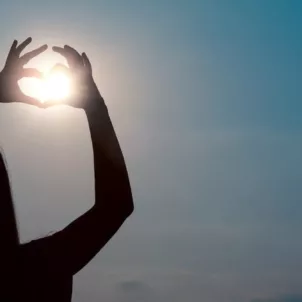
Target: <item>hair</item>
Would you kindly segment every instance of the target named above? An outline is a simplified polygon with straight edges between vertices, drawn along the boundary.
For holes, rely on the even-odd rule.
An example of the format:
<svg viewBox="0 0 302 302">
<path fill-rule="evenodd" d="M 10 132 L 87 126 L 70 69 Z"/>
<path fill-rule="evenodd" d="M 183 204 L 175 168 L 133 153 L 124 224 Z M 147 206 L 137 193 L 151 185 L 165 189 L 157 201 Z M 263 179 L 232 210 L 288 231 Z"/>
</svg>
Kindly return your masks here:
<svg viewBox="0 0 302 302">
<path fill-rule="evenodd" d="M 6 252 L 10 253 L 10 252 L 15 250 L 20 244 L 16 217 L 14 207 L 11 191 L 9 178 L 8 171 L 6 167 L 5 161 L 2 156 L 2 154 L 0 151 L 0 236 L 1 248 L 2 252 Z"/>
</svg>

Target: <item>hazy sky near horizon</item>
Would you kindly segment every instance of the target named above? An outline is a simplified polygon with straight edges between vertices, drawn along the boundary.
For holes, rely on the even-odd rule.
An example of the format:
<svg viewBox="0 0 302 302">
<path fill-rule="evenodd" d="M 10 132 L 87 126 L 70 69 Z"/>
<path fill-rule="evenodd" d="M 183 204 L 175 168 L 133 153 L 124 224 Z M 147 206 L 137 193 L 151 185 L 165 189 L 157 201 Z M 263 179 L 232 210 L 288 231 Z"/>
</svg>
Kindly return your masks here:
<svg viewBox="0 0 302 302">
<path fill-rule="evenodd" d="M 47 43 L 51 46 L 67 43 L 88 54 L 92 62 L 96 81 L 107 104 L 126 159 L 134 194 L 135 212 L 114 238 L 85 269 L 75 277 L 73 301 L 106 302 L 150 301 L 181 302 L 302 302 L 302 239 L 301 234 L 302 166 L 301 162 L 302 142 L 302 84 L 302 2 L 298 0 L 277 0 L 255 1 L 251 0 L 149 1 L 104 1 L 98 0 L 76 1 L 20 1 L 0 3 L 0 62 L 2 66 L 13 39 L 34 38 L 32 47 Z M 86 119 L 83 111 L 62 106 L 45 111 L 20 104 L 0 105 L 0 143 L 8 163 L 22 241 L 27 241 L 61 229 L 93 204 L 93 172 L 92 151 Z M 63 59 L 49 51 L 32 62 L 32 66 L 46 68 Z"/>
</svg>

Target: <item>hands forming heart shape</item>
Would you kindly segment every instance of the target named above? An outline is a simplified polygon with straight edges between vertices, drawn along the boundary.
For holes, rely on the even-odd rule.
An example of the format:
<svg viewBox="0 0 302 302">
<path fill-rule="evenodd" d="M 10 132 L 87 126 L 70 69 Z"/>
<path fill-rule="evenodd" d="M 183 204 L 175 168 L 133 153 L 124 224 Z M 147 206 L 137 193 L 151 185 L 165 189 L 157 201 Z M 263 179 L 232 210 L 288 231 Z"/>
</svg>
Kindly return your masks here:
<svg viewBox="0 0 302 302">
<path fill-rule="evenodd" d="M 21 54 L 24 50 L 31 42 L 33 38 L 28 38 L 20 44 L 15 40 L 11 47 L 4 67 L 0 74 L 0 103 L 5 103 L 20 102 L 36 106 L 42 108 L 46 108 L 58 104 L 54 99 L 43 103 L 36 99 L 26 95 L 22 92 L 18 84 L 18 81 L 26 77 L 32 77 L 42 79 L 43 75 L 41 72 L 33 68 L 23 68 L 30 60 L 44 52 L 48 48 L 47 44 L 22 55 Z M 74 87 L 73 92 L 65 101 L 66 104 L 78 108 L 85 108 L 88 102 L 102 98 L 93 79 L 92 72 L 92 67 L 90 61 L 85 53 L 80 54 L 73 48 L 67 45 L 63 47 L 53 47 L 52 49 L 63 56 L 67 61 L 68 67 L 59 63 L 52 70 L 61 70 L 68 74 L 71 79 L 73 87 Z"/>
</svg>

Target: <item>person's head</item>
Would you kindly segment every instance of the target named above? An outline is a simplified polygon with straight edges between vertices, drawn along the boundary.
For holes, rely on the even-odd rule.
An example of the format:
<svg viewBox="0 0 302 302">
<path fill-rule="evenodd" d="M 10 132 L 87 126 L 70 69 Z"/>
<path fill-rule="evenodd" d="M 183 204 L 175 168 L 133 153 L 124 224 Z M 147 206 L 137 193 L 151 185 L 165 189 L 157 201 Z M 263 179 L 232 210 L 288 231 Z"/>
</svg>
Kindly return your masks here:
<svg viewBox="0 0 302 302">
<path fill-rule="evenodd" d="M 19 244 L 19 240 L 17 224 L 16 219 L 13 202 L 10 186 L 9 178 L 4 159 L 0 151 L 0 238 L 1 252 L 10 251 L 14 250 Z"/>
</svg>

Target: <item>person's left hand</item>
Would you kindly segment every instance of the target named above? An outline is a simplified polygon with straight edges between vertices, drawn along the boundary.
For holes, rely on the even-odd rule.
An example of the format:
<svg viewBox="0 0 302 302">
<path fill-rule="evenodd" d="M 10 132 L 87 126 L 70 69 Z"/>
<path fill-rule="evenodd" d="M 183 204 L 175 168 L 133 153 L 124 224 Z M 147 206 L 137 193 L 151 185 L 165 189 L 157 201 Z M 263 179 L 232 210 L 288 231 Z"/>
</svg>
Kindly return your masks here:
<svg viewBox="0 0 302 302">
<path fill-rule="evenodd" d="M 47 44 L 40 47 L 21 56 L 21 52 L 30 44 L 32 40 L 31 38 L 28 38 L 18 46 L 18 42 L 15 40 L 12 45 L 7 58 L 4 68 L 0 73 L 0 103 L 22 102 L 33 105 L 40 106 L 41 102 L 35 99 L 24 94 L 21 90 L 18 84 L 19 80 L 25 77 L 29 77 L 42 78 L 42 74 L 37 69 L 29 68 L 23 68 L 29 61 L 43 52 L 47 49 Z"/>
</svg>

